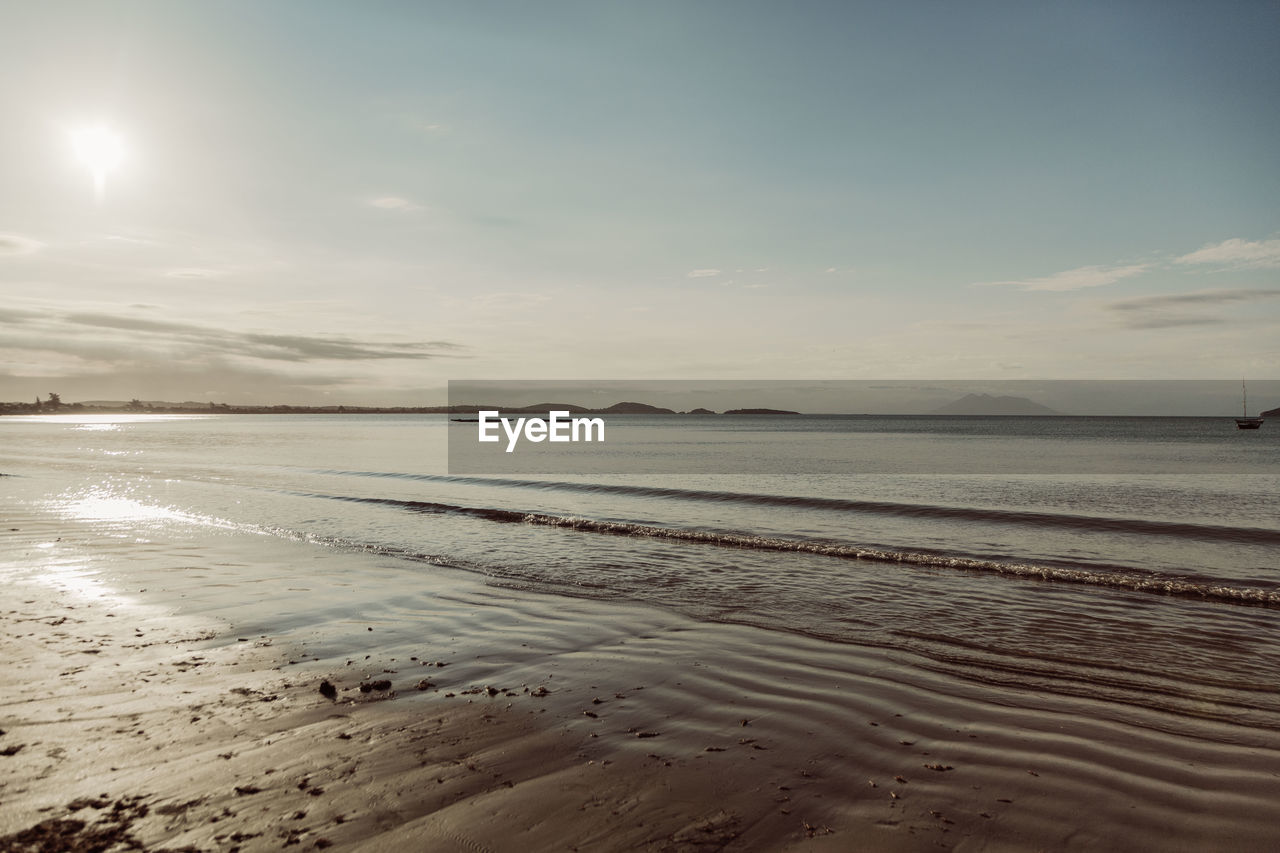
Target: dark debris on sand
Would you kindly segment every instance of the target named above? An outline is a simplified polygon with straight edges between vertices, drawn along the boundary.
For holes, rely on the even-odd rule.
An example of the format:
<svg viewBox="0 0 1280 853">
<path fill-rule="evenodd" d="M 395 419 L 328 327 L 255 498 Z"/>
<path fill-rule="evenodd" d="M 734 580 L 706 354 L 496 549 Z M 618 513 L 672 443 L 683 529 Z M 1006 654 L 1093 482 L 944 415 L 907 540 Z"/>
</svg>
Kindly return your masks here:
<svg viewBox="0 0 1280 853">
<path fill-rule="evenodd" d="M 142 796 L 126 796 L 113 801 L 104 795 L 98 798 L 81 797 L 67 804 L 68 811 L 83 816 L 50 818 L 21 831 L 0 837 L 0 853 L 98 853 L 109 850 L 141 850 L 148 849 L 130 832 L 133 822 L 148 815 L 149 809 Z M 198 848 L 186 846 L 181 848 L 152 849 L 152 853 L 198 853 Z M 87 810 L 100 811 L 95 820 L 89 820 Z"/>
</svg>

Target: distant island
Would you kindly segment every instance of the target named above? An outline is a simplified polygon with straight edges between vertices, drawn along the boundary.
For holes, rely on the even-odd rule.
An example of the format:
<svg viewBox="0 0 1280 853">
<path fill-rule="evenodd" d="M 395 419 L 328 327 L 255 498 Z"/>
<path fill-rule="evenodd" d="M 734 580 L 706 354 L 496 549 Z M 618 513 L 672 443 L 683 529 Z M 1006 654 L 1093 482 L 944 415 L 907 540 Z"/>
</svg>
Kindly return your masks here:
<svg viewBox="0 0 1280 853">
<path fill-rule="evenodd" d="M 1062 413 L 1022 397 L 1006 396 L 994 396 L 986 394 L 969 394 L 935 410 L 930 414 L 941 415 L 1032 416 L 1046 416 L 1061 415 Z"/>
<path fill-rule="evenodd" d="M 729 415 L 796 415 L 800 414 L 799 412 L 784 410 L 780 410 L 765 408 L 748 408 L 742 409 L 727 410 L 724 414 Z"/>
</svg>

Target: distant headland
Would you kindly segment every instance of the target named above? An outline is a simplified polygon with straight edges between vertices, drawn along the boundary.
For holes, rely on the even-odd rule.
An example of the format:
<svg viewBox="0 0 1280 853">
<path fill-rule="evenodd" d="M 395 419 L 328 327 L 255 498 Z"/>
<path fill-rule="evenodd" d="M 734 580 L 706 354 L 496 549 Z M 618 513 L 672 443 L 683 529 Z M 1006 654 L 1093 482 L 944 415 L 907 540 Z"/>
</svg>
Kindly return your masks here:
<svg viewBox="0 0 1280 853">
<path fill-rule="evenodd" d="M 1023 397 L 1005 396 L 994 396 L 987 394 L 969 394 L 957 400 L 934 410 L 931 414 L 944 415 L 1018 416 L 1056 416 L 1062 413 Z"/>
</svg>

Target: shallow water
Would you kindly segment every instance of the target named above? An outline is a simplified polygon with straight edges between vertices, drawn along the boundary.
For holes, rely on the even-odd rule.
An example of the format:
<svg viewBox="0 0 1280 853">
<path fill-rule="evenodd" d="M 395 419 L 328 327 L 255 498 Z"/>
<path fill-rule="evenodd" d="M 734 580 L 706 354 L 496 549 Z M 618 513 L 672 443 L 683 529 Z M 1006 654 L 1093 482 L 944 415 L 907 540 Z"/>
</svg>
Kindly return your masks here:
<svg viewBox="0 0 1280 853">
<path fill-rule="evenodd" d="M 767 418 L 681 422 L 680 457 L 692 444 L 711 470 L 747 457 L 799 473 L 653 475 L 449 476 L 445 448 L 448 431 L 471 428 L 434 416 L 58 417 L 0 420 L 0 467 L 13 494 L 66 516 L 134 527 L 181 522 L 232 535 L 261 534 L 311 541 L 319 547 L 377 552 L 398 559 L 406 584 L 421 573 L 465 570 L 496 586 L 565 596 L 658 605 L 697 620 L 728 622 L 912 653 L 919 667 L 984 684 L 1031 686 L 1045 694 L 1104 696 L 1123 717 L 1129 707 L 1280 730 L 1280 444 L 1275 431 L 1238 433 L 1225 418 Z M 219 567 L 212 578 L 234 589 L 254 582 L 252 565 Z M 661 436 L 663 418 L 622 419 L 621 429 Z M 838 459 L 831 443 L 838 437 L 857 445 Z M 866 473 L 867 468 L 901 469 L 911 459 L 908 473 Z"/>
</svg>

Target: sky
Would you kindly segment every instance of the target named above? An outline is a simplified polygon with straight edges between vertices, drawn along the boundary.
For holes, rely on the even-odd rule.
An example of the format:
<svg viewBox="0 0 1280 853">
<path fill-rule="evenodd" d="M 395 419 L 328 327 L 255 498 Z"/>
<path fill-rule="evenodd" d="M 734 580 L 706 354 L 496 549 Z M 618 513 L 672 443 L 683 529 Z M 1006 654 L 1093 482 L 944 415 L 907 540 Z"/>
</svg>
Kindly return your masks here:
<svg viewBox="0 0 1280 853">
<path fill-rule="evenodd" d="M 438 404 L 449 379 L 842 379 L 877 380 L 1207 379 L 1280 379 L 1280 5 L 1273 2 L 925 3 L 743 2 L 57 2 L 5 5 L 0 58 L 0 399 L 137 399 L 300 404 Z M 118 142 L 119 162 L 96 175 L 75 147 L 94 128 Z"/>
</svg>

